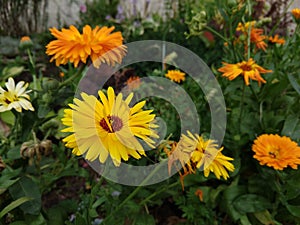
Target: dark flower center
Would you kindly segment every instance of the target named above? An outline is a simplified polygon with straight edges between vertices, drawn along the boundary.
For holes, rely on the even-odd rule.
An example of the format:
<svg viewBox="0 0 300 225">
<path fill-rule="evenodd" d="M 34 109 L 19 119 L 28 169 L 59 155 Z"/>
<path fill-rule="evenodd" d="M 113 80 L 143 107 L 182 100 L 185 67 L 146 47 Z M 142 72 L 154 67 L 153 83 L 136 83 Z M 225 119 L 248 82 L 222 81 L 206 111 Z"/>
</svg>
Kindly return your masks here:
<svg viewBox="0 0 300 225">
<path fill-rule="evenodd" d="M 123 123 L 121 119 L 119 117 L 115 116 L 108 116 L 106 119 L 104 118 L 101 119 L 100 124 L 101 127 L 108 132 L 111 133 L 119 131 L 123 127 Z"/>
<path fill-rule="evenodd" d="M 252 69 L 252 67 L 246 64 L 245 64 L 241 66 L 241 69 L 244 71 L 251 71 Z"/>
</svg>

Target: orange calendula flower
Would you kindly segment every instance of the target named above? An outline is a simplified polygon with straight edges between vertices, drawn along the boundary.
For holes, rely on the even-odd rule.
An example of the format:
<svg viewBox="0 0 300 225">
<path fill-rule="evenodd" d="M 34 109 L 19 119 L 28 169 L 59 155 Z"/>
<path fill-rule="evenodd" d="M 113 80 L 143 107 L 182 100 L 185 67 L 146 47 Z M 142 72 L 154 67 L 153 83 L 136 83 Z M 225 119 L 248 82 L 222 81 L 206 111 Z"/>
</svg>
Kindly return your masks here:
<svg viewBox="0 0 300 225">
<path fill-rule="evenodd" d="M 286 43 L 285 42 L 284 38 L 279 38 L 279 36 L 277 33 L 273 38 L 271 35 L 271 38 L 270 36 L 268 40 L 273 43 L 282 44 Z"/>
<path fill-rule="evenodd" d="M 294 8 L 296 9 L 291 10 L 291 12 L 295 19 L 298 20 L 300 19 L 300 9 L 298 8 Z"/>
<path fill-rule="evenodd" d="M 259 49 L 266 51 L 267 44 L 263 41 L 267 38 L 265 37 L 267 36 L 263 35 L 263 29 L 255 28 L 256 22 L 257 21 L 252 21 L 248 22 L 244 23 L 246 24 L 239 23 L 236 29 L 236 31 L 240 31 L 247 37 L 250 31 L 250 42 L 255 44 L 255 46 Z M 247 48 L 247 43 L 246 46 Z"/>
<path fill-rule="evenodd" d="M 266 36 L 261 34 L 263 34 L 263 29 L 256 28 L 252 28 L 251 30 L 250 37 L 250 42 L 255 44 L 258 49 L 262 49 L 262 50 L 266 51 L 267 45 L 264 41 L 266 38 Z"/>
<path fill-rule="evenodd" d="M 272 167 L 276 170 L 282 170 L 289 166 L 294 169 L 296 169 L 300 163 L 300 148 L 296 142 L 292 141 L 289 137 L 270 134 L 263 134 L 257 138 L 252 146 L 252 150 L 256 153 L 253 157 L 259 161 L 260 165 L 266 165 Z"/>
<path fill-rule="evenodd" d="M 251 58 L 247 61 L 243 61 L 239 63 L 235 64 L 231 64 L 224 62 L 223 61 L 224 66 L 218 69 L 218 71 L 223 73 L 222 76 L 226 77 L 230 80 L 232 80 L 236 78 L 241 75 L 244 77 L 244 82 L 245 80 L 246 85 L 249 85 L 249 79 L 256 80 L 259 84 L 260 85 L 262 83 L 266 83 L 266 81 L 261 77 L 260 73 L 269 73 L 273 71 L 271 70 L 267 70 L 256 64 L 254 60 Z"/>
<path fill-rule="evenodd" d="M 61 64 L 65 64 L 69 62 L 73 63 L 76 68 L 80 62 L 86 63 L 89 56 L 92 61 L 94 66 L 98 68 L 102 63 L 106 63 L 109 65 L 113 66 L 117 63 L 121 63 L 122 59 L 126 53 L 126 46 L 122 45 L 123 38 L 120 32 L 110 33 L 114 30 L 114 26 L 109 28 L 105 26 L 100 28 L 101 27 L 97 26 L 93 29 L 88 25 L 84 26 L 82 34 L 79 32 L 75 26 L 71 25 L 68 30 L 64 28 L 60 31 L 55 28 L 50 29 L 52 35 L 58 39 L 50 42 L 46 47 L 46 54 L 53 55 L 50 61 L 51 62 L 55 60 L 58 67 Z"/>
<path fill-rule="evenodd" d="M 137 76 L 132 76 L 126 81 L 126 85 L 129 90 L 134 90 L 140 87 L 141 83 L 141 79 Z"/>
<path fill-rule="evenodd" d="M 181 72 L 178 70 L 168 70 L 167 74 L 165 74 L 166 77 L 175 82 L 180 83 L 180 82 L 185 80 L 185 76 L 186 74 L 182 72 Z"/>
<path fill-rule="evenodd" d="M 21 36 L 20 42 L 32 41 L 31 40 L 29 36 L 23 36 L 22 38 Z"/>
</svg>

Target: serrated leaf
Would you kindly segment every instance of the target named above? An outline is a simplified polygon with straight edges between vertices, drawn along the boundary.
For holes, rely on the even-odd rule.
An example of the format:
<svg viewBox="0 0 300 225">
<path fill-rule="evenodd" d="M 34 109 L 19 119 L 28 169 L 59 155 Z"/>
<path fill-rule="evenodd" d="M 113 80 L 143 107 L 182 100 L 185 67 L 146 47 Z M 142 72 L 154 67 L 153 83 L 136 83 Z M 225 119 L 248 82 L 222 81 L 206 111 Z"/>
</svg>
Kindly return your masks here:
<svg viewBox="0 0 300 225">
<path fill-rule="evenodd" d="M 0 219 L 9 212 L 26 202 L 32 199 L 28 197 L 22 197 L 12 202 L 3 209 L 0 213 Z"/>
<path fill-rule="evenodd" d="M 38 215 L 40 211 L 41 207 L 41 196 L 40 191 L 37 185 L 37 184 L 27 177 L 21 177 L 21 179 L 19 180 L 13 185 L 9 188 L 9 191 L 13 199 L 17 199 L 23 197 L 28 197 L 32 199 L 31 201 L 27 202 L 20 206 L 24 213 L 26 213 L 34 215 Z"/>
</svg>

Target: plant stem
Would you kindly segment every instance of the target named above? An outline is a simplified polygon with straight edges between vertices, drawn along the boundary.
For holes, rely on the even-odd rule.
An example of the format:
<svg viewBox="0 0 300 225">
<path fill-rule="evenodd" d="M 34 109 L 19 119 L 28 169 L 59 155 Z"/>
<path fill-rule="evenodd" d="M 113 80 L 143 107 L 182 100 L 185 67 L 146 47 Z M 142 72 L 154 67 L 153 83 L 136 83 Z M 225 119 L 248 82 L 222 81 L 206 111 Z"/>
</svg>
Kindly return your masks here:
<svg viewBox="0 0 300 225">
<path fill-rule="evenodd" d="M 135 189 L 127 198 L 123 200 L 123 202 L 117 206 L 114 212 L 110 214 L 101 222 L 105 225 L 105 222 L 110 219 L 113 215 L 113 214 L 118 212 L 123 206 L 137 194 L 140 190 L 149 180 L 161 167 L 164 163 L 161 162 L 158 166 L 157 165 L 148 176 L 141 182 L 139 186 L 135 188 Z"/>
<path fill-rule="evenodd" d="M 37 91 L 36 93 L 37 87 L 37 79 L 35 69 L 35 64 L 33 60 L 33 57 L 32 57 L 30 49 L 27 49 L 27 52 L 29 59 L 31 71 L 30 71 L 32 75 L 34 88 L 35 92 L 34 90 L 34 98 L 38 97 L 37 96 Z"/>
<path fill-rule="evenodd" d="M 71 76 L 67 79 L 61 83 L 59 84 L 59 88 L 60 88 L 68 84 L 74 80 L 79 75 L 82 73 L 85 67 L 86 66 L 81 66 L 74 75 Z"/>
<path fill-rule="evenodd" d="M 245 82 L 243 82 L 242 92 L 240 104 L 240 114 L 239 118 L 240 130 L 241 128 L 242 120 L 243 110 L 244 106 L 243 108 L 244 102 L 245 87 Z"/>
<path fill-rule="evenodd" d="M 157 195 L 163 192 L 168 189 L 173 187 L 179 184 L 179 182 L 177 181 L 173 183 L 169 185 L 168 185 L 161 189 L 153 193 L 146 198 L 142 201 L 138 204 L 140 205 L 144 205 L 145 204 L 151 199 Z"/>
<path fill-rule="evenodd" d="M 204 28 L 208 30 L 217 36 L 219 37 L 226 42 L 228 42 L 228 39 L 226 38 L 218 32 L 212 28 L 208 26 L 204 26 L 206 27 Z"/>
</svg>

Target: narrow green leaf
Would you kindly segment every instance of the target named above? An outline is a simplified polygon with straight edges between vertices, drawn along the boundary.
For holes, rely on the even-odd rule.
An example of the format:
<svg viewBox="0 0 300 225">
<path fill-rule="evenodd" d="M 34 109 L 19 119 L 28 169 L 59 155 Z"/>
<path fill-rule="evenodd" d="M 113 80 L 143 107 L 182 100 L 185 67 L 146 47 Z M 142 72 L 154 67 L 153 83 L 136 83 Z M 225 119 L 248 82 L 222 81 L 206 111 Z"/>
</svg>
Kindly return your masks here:
<svg viewBox="0 0 300 225">
<path fill-rule="evenodd" d="M 12 202 L 7 206 L 0 212 L 0 218 L 1 218 L 9 212 L 26 202 L 32 199 L 29 197 L 22 197 Z"/>
</svg>

